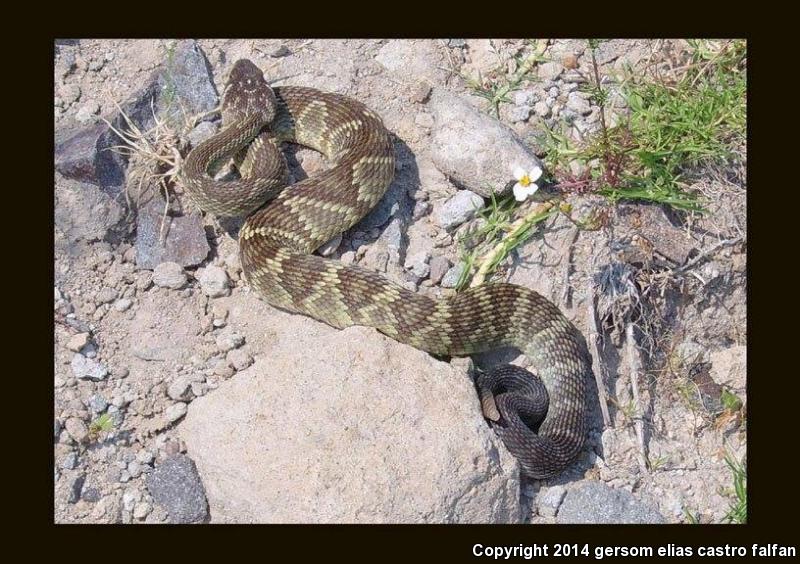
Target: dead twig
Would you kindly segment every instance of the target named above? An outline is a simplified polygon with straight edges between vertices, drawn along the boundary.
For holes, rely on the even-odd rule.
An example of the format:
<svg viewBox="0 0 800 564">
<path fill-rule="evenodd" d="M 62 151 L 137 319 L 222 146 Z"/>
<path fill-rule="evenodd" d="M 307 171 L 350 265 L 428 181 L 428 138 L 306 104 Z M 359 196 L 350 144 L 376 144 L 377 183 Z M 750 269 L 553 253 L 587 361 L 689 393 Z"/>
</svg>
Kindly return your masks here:
<svg viewBox="0 0 800 564">
<path fill-rule="evenodd" d="M 606 394 L 605 381 L 606 368 L 602 360 L 599 349 L 599 344 L 600 335 L 597 323 L 597 314 L 594 296 L 594 291 L 591 290 L 589 302 L 590 306 L 589 319 L 590 327 L 589 344 L 591 348 L 591 353 L 595 361 L 597 368 L 594 372 L 598 394 L 598 399 L 603 418 L 604 428 L 613 427 L 608 408 L 608 398 Z"/>
<path fill-rule="evenodd" d="M 637 437 L 638 451 L 638 460 L 640 468 L 644 473 L 649 473 L 649 464 L 646 452 L 646 447 L 644 438 L 643 417 L 638 386 L 638 379 L 640 362 L 634 335 L 634 324 L 628 323 L 625 329 L 629 368 L 631 381 L 632 397 L 634 404 L 634 425 Z"/>
</svg>

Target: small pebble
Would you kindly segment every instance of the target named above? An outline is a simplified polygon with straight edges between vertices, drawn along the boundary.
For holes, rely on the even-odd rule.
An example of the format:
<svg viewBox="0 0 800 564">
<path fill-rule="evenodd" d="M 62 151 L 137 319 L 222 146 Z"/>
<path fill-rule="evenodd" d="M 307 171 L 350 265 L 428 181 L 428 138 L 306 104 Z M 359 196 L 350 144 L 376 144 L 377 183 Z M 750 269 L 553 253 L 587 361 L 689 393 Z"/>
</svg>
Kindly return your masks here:
<svg viewBox="0 0 800 564">
<path fill-rule="evenodd" d="M 71 417 L 65 421 L 64 427 L 70 438 L 79 443 L 85 440 L 88 436 L 89 431 L 87 425 L 80 419 L 75 417 Z"/>
<path fill-rule="evenodd" d="M 78 454 L 74 451 L 70 451 L 64 458 L 61 464 L 62 468 L 71 470 L 77 468 L 79 461 Z"/>
<path fill-rule="evenodd" d="M 214 266 L 208 266 L 200 272 L 198 277 L 203 293 L 208 296 L 213 298 L 226 296 L 230 294 L 229 279 L 226 271 L 220 267 Z"/>
<path fill-rule="evenodd" d="M 82 349 L 89 343 L 90 335 L 89 333 L 77 333 L 70 338 L 66 345 L 68 349 L 74 352 L 78 352 Z"/>
<path fill-rule="evenodd" d="M 253 358 L 242 349 L 235 349 L 227 353 L 227 361 L 238 371 L 243 370 L 252 365 L 254 361 Z"/>
<path fill-rule="evenodd" d="M 226 331 L 217 336 L 215 341 L 217 346 L 221 352 L 227 352 L 243 345 L 245 341 L 244 337 L 236 333 Z"/>
<path fill-rule="evenodd" d="M 113 306 L 116 311 L 123 312 L 130 308 L 133 303 L 131 299 L 127 298 L 123 298 L 116 301 Z"/>
<path fill-rule="evenodd" d="M 108 402 L 100 394 L 95 394 L 90 397 L 88 404 L 91 411 L 96 414 L 102 413 L 108 406 Z"/>
<path fill-rule="evenodd" d="M 172 289 L 180 289 L 187 283 L 187 276 L 182 266 L 173 262 L 166 262 L 158 265 L 153 272 L 152 281 L 156 286 Z"/>
<path fill-rule="evenodd" d="M 170 423 L 174 423 L 182 418 L 186 415 L 188 409 L 186 403 L 179 402 L 172 405 L 166 409 L 165 414 L 167 419 Z"/>
</svg>

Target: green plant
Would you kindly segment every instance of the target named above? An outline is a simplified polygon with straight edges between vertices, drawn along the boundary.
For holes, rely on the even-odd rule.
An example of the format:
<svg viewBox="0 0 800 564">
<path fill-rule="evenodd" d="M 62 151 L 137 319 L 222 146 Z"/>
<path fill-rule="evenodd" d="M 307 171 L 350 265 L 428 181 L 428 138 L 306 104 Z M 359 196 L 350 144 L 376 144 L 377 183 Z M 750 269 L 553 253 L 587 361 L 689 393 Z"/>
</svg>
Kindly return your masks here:
<svg viewBox="0 0 800 564">
<path fill-rule="evenodd" d="M 664 204 L 684 211 L 703 212 L 703 206 L 697 195 L 687 190 L 691 177 L 706 165 L 737 158 L 737 149 L 744 144 L 746 124 L 746 80 L 744 74 L 746 47 L 744 41 L 733 41 L 720 45 L 709 42 L 690 42 L 690 64 L 668 78 L 634 74 L 628 67 L 626 77 L 619 86 L 619 94 L 628 106 L 627 114 L 612 125 L 607 119 L 608 105 L 612 95 L 601 79 L 596 58 L 597 39 L 589 42 L 593 70 L 584 89 L 600 108 L 599 131 L 578 145 L 570 142 L 567 135 L 557 130 L 548 131 L 547 162 L 557 186 L 565 191 L 593 191 L 604 195 L 613 203 L 623 200 L 637 200 Z M 569 166 L 577 161 L 580 174 Z"/>
<path fill-rule="evenodd" d="M 725 461 L 731 471 L 733 479 L 733 489 L 732 493 L 735 498 L 730 507 L 728 512 L 725 517 L 725 522 L 741 524 L 746 523 L 747 519 L 747 480 L 745 464 L 737 461 L 729 454 L 726 454 Z"/>
<path fill-rule="evenodd" d="M 93 441 L 98 439 L 101 434 L 109 432 L 114 428 L 114 419 L 110 414 L 104 413 L 90 423 L 89 428 L 89 440 Z"/>
<path fill-rule="evenodd" d="M 684 515 L 688 524 L 700 524 L 700 516 L 699 512 L 692 512 L 688 509 L 684 507 Z"/>
<path fill-rule="evenodd" d="M 512 193 L 498 198 L 492 191 L 489 205 L 477 213 L 482 221 L 473 229 L 466 232 L 459 239 L 461 262 L 465 264 L 456 286 L 456 290 L 461 290 L 470 284 L 475 285 L 483 282 L 486 277 L 490 276 L 509 255 L 533 235 L 535 226 L 555 214 L 559 210 L 550 203 L 535 207 L 519 219 L 511 221 L 520 208 Z"/>
<path fill-rule="evenodd" d="M 723 388 L 721 394 L 721 404 L 724 409 L 731 412 L 735 412 L 741 409 L 743 405 L 742 400 L 735 394 L 731 392 L 726 388 Z"/>
</svg>

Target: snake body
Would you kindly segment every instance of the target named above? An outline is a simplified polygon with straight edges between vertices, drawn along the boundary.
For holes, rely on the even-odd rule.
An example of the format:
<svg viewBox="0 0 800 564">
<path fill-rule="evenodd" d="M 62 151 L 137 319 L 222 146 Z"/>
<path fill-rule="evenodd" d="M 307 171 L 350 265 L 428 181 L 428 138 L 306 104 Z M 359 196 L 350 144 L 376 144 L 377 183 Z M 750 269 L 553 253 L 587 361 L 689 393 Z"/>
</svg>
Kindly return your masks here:
<svg viewBox="0 0 800 564">
<path fill-rule="evenodd" d="M 503 367 L 476 381 L 484 412 L 512 454 L 519 459 L 523 472 L 537 479 L 555 475 L 575 460 L 586 439 L 586 380 L 591 374 L 591 360 L 582 335 L 550 301 L 530 289 L 506 283 L 487 284 L 465 290 L 447 299 L 437 300 L 414 293 L 365 268 L 313 255 L 316 248 L 355 224 L 376 205 L 393 179 L 395 165 L 392 141 L 379 116 L 359 102 L 344 96 L 303 87 L 269 87 L 260 70 L 248 60 L 235 63 L 223 93 L 223 130 L 191 151 L 179 172 L 186 191 L 204 210 L 222 216 L 249 215 L 239 234 L 241 262 L 246 282 L 271 305 L 317 319 L 339 329 L 357 325 L 369 326 L 398 341 L 438 356 L 463 356 L 505 346 L 517 347 L 527 354 L 538 372 L 538 377 L 520 369 Z M 335 165 L 282 191 L 288 171 L 279 147 L 282 142 L 298 143 L 320 152 Z M 222 182 L 211 179 L 210 170 L 232 157 L 238 165 L 242 179 Z"/>
</svg>

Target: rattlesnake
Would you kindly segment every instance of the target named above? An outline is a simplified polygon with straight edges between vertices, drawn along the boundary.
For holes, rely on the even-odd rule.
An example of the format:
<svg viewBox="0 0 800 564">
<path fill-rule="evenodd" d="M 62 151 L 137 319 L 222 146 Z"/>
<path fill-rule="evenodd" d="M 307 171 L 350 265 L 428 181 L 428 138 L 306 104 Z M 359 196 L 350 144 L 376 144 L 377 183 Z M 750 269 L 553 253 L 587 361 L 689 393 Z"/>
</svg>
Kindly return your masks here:
<svg viewBox="0 0 800 564">
<path fill-rule="evenodd" d="M 379 116 L 359 102 L 345 96 L 303 87 L 270 87 L 259 69 L 249 60 L 236 61 L 225 87 L 222 106 L 223 130 L 191 150 L 178 173 L 187 193 L 203 210 L 222 216 L 249 215 L 239 233 L 241 262 L 246 282 L 273 306 L 309 316 L 337 328 L 361 325 L 372 327 L 392 338 L 437 356 L 461 356 L 512 345 L 527 353 L 540 377 L 515 367 L 504 367 L 476 379 L 484 413 L 527 475 L 540 479 L 559 473 L 576 458 L 586 440 L 586 380 L 591 374 L 591 359 L 581 334 L 550 301 L 530 289 L 506 283 L 487 284 L 461 291 L 449 298 L 438 301 L 403 288 L 372 271 L 312 254 L 324 243 L 355 224 L 381 200 L 395 173 L 394 145 Z M 287 166 L 279 147 L 281 141 L 301 144 L 324 154 L 333 167 L 282 190 L 287 180 Z M 209 173 L 233 157 L 242 176 L 239 180 L 214 181 Z"/>
</svg>

